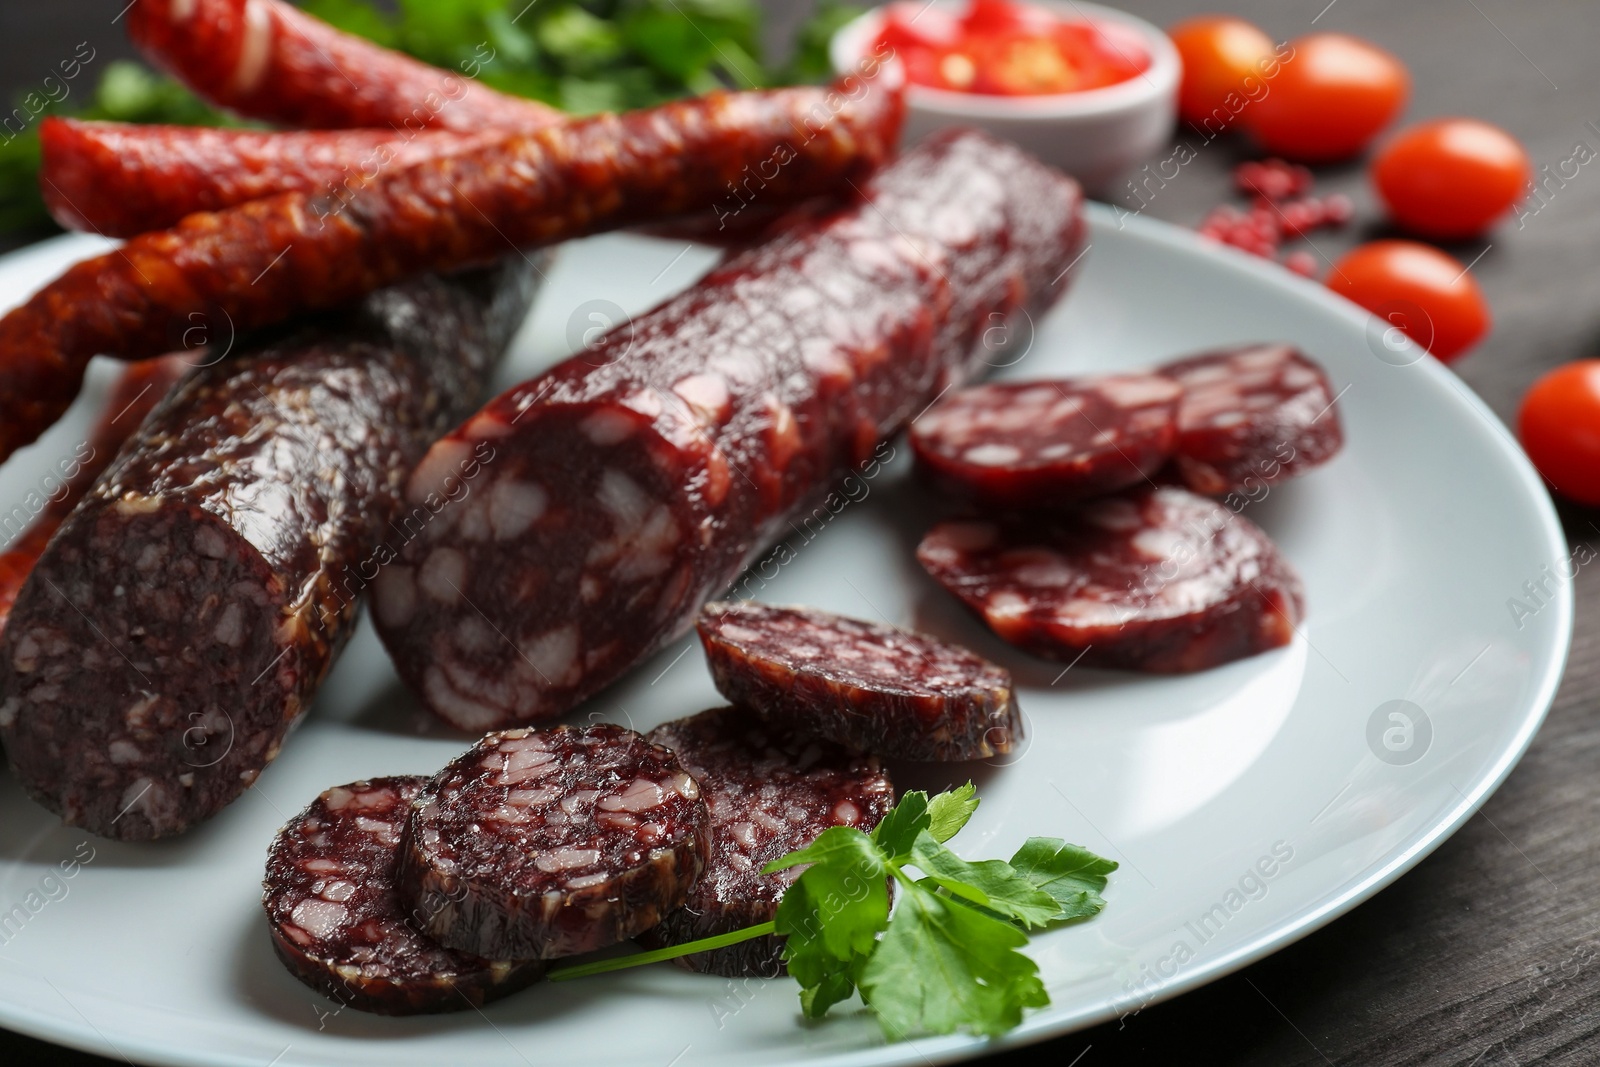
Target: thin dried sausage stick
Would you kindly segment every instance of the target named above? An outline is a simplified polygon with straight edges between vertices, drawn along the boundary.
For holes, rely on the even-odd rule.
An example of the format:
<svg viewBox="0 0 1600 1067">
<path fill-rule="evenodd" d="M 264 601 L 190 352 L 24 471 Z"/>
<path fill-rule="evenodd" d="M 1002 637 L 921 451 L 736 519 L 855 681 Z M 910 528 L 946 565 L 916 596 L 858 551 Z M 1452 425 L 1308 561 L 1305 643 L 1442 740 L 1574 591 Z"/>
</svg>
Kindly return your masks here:
<svg viewBox="0 0 1600 1067">
<path fill-rule="evenodd" d="M 177 355 L 128 366 L 123 370 L 89 439 L 59 465 L 63 481 L 60 489 L 43 498 L 40 508 L 0 556 L 0 631 L 5 627 L 18 594 L 55 532 L 119 452 L 123 444 L 183 376 L 195 366 L 186 357 Z M 0 520 L 0 525 L 10 534 L 15 510 Z"/>
<path fill-rule="evenodd" d="M 968 650 L 923 634 L 807 608 L 781 607 L 750 601 L 708 603 L 696 624 L 716 687 L 732 703 L 757 711 L 778 726 L 798 736 L 819 737 L 880 756 L 921 761 L 957 761 L 1009 754 L 1022 739 L 1023 723 L 1009 672 Z"/>
<path fill-rule="evenodd" d="M 223 128 L 151 125 L 65 119 L 51 116 L 41 124 L 40 192 L 55 221 L 65 228 L 121 238 L 172 227 L 191 213 L 219 210 L 285 192 L 301 191 L 343 196 L 384 171 L 463 152 L 503 139 L 504 132 L 469 133 L 447 130 L 396 133 L 363 129 L 331 131 L 265 131 Z M 734 247 L 750 245 L 769 228 L 782 224 L 792 210 L 756 206 L 638 228 L 647 235 Z"/>
<path fill-rule="evenodd" d="M 81 262 L 0 321 L 0 460 L 57 420 L 77 393 L 84 368 L 95 353 L 142 359 L 169 350 L 172 325 L 204 314 L 219 332 L 263 327 L 300 311 L 333 307 L 426 270 L 451 270 L 490 261 L 514 247 L 540 246 L 608 229 L 708 210 L 741 194 L 776 205 L 847 187 L 889 156 L 898 134 L 902 106 L 897 90 L 859 80 L 856 100 L 817 86 L 752 93 L 720 93 L 623 115 L 603 115 L 509 138 L 475 150 L 379 175 L 345 196 L 294 192 L 188 218 L 174 229 L 139 236 L 115 251 Z"/>
<path fill-rule="evenodd" d="M 41 125 L 40 191 L 54 219 L 65 228 L 121 237 L 170 228 L 192 213 L 216 211 L 288 191 L 338 195 L 381 173 L 464 151 L 500 139 L 502 135 L 439 130 L 405 133 L 369 129 L 270 132 L 255 130 L 97 122 L 49 117 Z"/>
<path fill-rule="evenodd" d="M 428 779 L 416 776 L 360 781 L 328 790 L 280 830 L 268 854 L 262 896 L 276 954 L 295 977 L 341 1005 L 390 1016 L 458 1011 L 477 1007 L 528 986 L 545 973 L 540 961 L 494 961 L 447 949 L 424 937 L 393 887 L 400 843 L 410 805 Z"/>
<path fill-rule="evenodd" d="M 681 944 L 771 921 L 784 892 L 798 875 L 798 868 L 766 875 L 764 865 L 811 844 L 825 830 L 838 825 L 872 830 L 894 804 L 893 786 L 874 758 L 853 755 L 833 744 L 809 740 L 772 727 L 747 709 L 724 707 L 662 725 L 646 738 L 671 750 L 700 786 L 709 808 L 711 844 L 709 863 L 683 905 L 636 939 L 650 949 Z M 768 936 L 674 959 L 685 969 L 729 977 L 772 977 L 785 972 L 780 938 Z"/>
<path fill-rule="evenodd" d="M 709 817 L 700 788 L 671 752 L 618 725 L 601 724 L 581 729 L 570 726 L 490 734 L 435 776 L 411 805 L 397 880 L 401 896 L 430 936 L 449 947 L 495 958 L 551 959 L 604 948 L 638 934 L 684 903 L 710 852 Z"/>
<path fill-rule="evenodd" d="M 689 628 L 701 604 L 721 592 L 839 478 L 868 461 L 876 445 L 981 364 L 980 335 L 1000 317 L 1052 304 L 1085 238 L 1075 182 L 988 135 L 959 132 L 934 136 L 881 172 L 863 190 L 866 201 L 811 220 L 721 264 L 697 285 L 542 376 L 505 393 L 433 448 L 408 483 L 410 502 L 421 507 L 436 491 L 442 473 L 481 446 L 498 455 L 477 498 L 447 510 L 379 574 L 374 617 L 401 675 L 431 710 L 461 730 L 476 731 L 556 717 Z"/>
<path fill-rule="evenodd" d="M 212 104 L 244 117 L 287 126 L 321 129 L 367 127 L 401 129 L 439 128 L 472 132 L 490 128 L 532 129 L 561 120 L 563 113 L 540 103 L 499 93 L 472 80 L 491 55 L 468 60 L 460 74 L 437 68 L 338 30 L 278 0 L 136 0 L 125 17 L 128 34 L 146 58 Z"/>
<path fill-rule="evenodd" d="M 234 354 L 194 373 L 146 422 L 50 543 L 20 595 L 0 643 L 0 739 L 25 790 L 68 822 L 104 836 L 137 841 L 177 834 L 217 812 L 249 787 L 276 754 L 352 631 L 364 588 L 381 560 L 406 474 L 434 438 L 477 404 L 491 369 L 529 305 L 532 267 L 515 256 L 513 264 L 447 280 L 432 276 L 390 289 L 256 350 Z"/>
</svg>

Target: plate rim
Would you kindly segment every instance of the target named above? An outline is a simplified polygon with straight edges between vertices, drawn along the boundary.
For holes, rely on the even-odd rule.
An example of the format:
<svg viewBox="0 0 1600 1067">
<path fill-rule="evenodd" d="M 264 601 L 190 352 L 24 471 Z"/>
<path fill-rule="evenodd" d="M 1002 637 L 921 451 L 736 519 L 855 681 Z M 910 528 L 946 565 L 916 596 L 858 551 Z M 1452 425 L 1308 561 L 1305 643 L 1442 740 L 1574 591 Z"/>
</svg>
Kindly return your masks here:
<svg viewBox="0 0 1600 1067">
<path fill-rule="evenodd" d="M 1532 694 L 1520 709 L 1518 730 L 1493 763 L 1450 808 L 1359 875 L 1335 887 L 1319 901 L 1274 924 L 1244 944 L 1168 979 L 1152 990 L 1077 1009 L 1042 1009 L 1029 1014 L 1019 1027 L 998 1038 L 954 1036 L 919 1038 L 815 1057 L 806 1062 L 817 1067 L 908 1067 L 953 1062 L 1052 1039 L 1115 1019 L 1128 1010 L 1141 1011 L 1218 980 L 1299 941 L 1368 900 L 1410 871 L 1464 825 L 1509 777 L 1537 735 L 1551 709 L 1570 656 L 1575 616 L 1575 592 L 1568 582 L 1558 587 L 1555 646 Z M 1212 259 L 1274 287 L 1303 296 L 1354 327 L 1364 330 L 1381 321 L 1314 281 L 1293 274 L 1273 263 L 1205 239 L 1183 227 L 1090 201 L 1084 206 L 1091 237 L 1089 248 L 1109 230 L 1185 255 Z M 87 1016 L 80 1027 L 12 1003 L 0 1002 L 0 1025 L 29 1037 L 104 1057 L 106 1048 L 138 1061 L 184 1067 L 261 1067 L 254 1058 L 146 1040 L 113 1044 Z M 1483 430 L 1530 498 L 1552 559 L 1563 558 L 1569 547 L 1554 503 L 1534 468 L 1506 426 L 1467 383 L 1430 355 L 1422 354 L 1415 364 L 1447 403 L 1458 403 L 1490 424 Z M 7 267 L 35 257 L 50 261 L 60 246 L 101 243 L 92 234 L 66 234 L 19 248 L 0 257 Z"/>
<path fill-rule="evenodd" d="M 1522 709 L 1520 728 L 1493 764 L 1447 813 L 1391 851 L 1389 856 L 1338 887 L 1323 900 L 1204 965 L 1179 973 L 1149 993 L 1112 999 L 1095 1008 L 1051 1013 L 1047 1007 L 1027 1016 L 1019 1027 L 998 1038 L 939 1038 L 939 1047 L 924 1046 L 913 1055 L 885 1057 L 895 1045 L 882 1046 L 873 1057 L 855 1052 L 815 1061 L 828 1067 L 898 1067 L 920 1063 L 944 1063 L 1036 1043 L 1110 1021 L 1132 1008 L 1140 1011 L 1202 987 L 1286 948 L 1356 908 L 1401 878 L 1458 831 L 1504 783 L 1526 753 L 1549 714 L 1570 658 L 1575 617 L 1575 596 L 1571 583 L 1560 584 L 1555 649 L 1535 690 Z M 1220 256 L 1222 261 L 1260 279 L 1311 297 L 1341 318 L 1364 329 L 1383 321 L 1310 279 L 1289 272 L 1272 262 L 1209 240 L 1181 226 L 1131 213 L 1095 201 L 1085 204 L 1093 238 L 1110 227 L 1172 250 Z M 1516 472 L 1534 505 L 1552 558 L 1563 558 L 1569 549 L 1556 506 L 1532 463 L 1513 439 L 1510 429 L 1462 378 L 1406 338 L 1402 348 L 1421 354 L 1416 363 L 1434 386 L 1454 394 L 1454 399 L 1489 423 L 1488 438 Z"/>
</svg>

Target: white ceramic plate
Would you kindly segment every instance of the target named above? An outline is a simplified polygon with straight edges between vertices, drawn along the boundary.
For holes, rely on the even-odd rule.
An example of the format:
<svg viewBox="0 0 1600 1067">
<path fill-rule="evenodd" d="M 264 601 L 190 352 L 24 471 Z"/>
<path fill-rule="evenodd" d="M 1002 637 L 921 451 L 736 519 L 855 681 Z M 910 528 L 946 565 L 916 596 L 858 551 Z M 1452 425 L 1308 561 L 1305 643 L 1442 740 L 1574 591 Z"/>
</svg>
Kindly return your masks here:
<svg viewBox="0 0 1600 1067">
<path fill-rule="evenodd" d="M 1292 647 L 1190 677 L 1166 678 L 1074 670 L 1025 658 L 996 642 L 920 572 L 910 551 L 932 513 L 897 461 L 786 565 L 750 586 L 761 598 L 887 618 L 950 636 L 1013 668 L 1031 724 L 1031 746 L 1007 766 L 963 765 L 903 770 L 899 785 L 937 788 L 974 776 L 984 804 L 959 844 L 971 855 L 1006 855 L 1028 835 L 1060 835 L 1122 861 L 1099 919 L 1037 937 L 1033 944 L 1054 1004 L 1031 1015 L 1009 1041 L 1028 1041 L 1098 1022 L 1204 983 L 1289 943 L 1377 892 L 1453 832 L 1503 779 L 1533 737 L 1558 683 L 1572 619 L 1563 538 L 1545 492 L 1503 427 L 1457 379 L 1318 287 L 1169 227 L 1095 210 L 1092 248 L 1071 298 L 1010 350 L 1028 353 L 1001 373 L 1021 377 L 1136 367 L 1205 345 L 1259 338 L 1296 341 L 1327 365 L 1339 389 L 1349 444 L 1336 461 L 1249 507 L 1305 577 L 1310 617 Z M 369 775 L 433 772 L 466 743 L 432 728 L 399 686 L 370 630 L 362 627 L 305 724 L 253 790 L 201 830 L 170 844 L 128 845 L 88 839 L 25 800 L 10 776 L 0 776 L 0 1024 L 118 1059 L 211 1067 L 518 1065 L 920 1064 L 978 1053 L 984 1044 L 958 1037 L 885 1045 L 869 1016 L 848 1010 L 822 1025 L 801 1025 L 793 983 L 694 976 L 664 966 L 529 991 L 477 1013 L 395 1020 L 339 1011 L 296 981 L 274 960 L 258 900 L 263 857 L 276 828 L 326 787 Z M 503 379 L 513 381 L 580 344 L 585 330 L 656 303 L 711 262 L 706 249 L 616 235 L 565 248 Z M 647 728 L 718 702 L 700 655 L 685 639 L 573 716 Z M 83 435 L 93 395 L 47 438 L 0 470 L 0 501 L 15 502 Z M 0 299 L 14 301 L 95 244 L 80 238 L 53 242 L 0 261 Z M 1516 622 L 1511 597 L 1537 609 Z M 1551 591 L 1531 602 L 1526 581 Z"/>
</svg>

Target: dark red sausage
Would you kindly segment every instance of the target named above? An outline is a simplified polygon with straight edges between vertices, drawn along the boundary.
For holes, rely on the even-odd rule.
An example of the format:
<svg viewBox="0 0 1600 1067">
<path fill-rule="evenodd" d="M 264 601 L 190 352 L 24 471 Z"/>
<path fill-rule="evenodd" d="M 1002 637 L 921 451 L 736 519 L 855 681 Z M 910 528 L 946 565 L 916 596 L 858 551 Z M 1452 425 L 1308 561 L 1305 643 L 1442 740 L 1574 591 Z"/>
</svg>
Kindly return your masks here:
<svg viewBox="0 0 1600 1067">
<path fill-rule="evenodd" d="M 1144 482 L 1170 458 L 1177 438 L 1177 415 L 1181 388 L 1170 379 L 1150 374 L 1122 374 L 1103 377 L 980 385 L 953 393 L 911 425 L 910 438 L 919 473 L 934 487 L 957 498 L 988 507 L 1024 510 L 1049 510 Z"/>
<path fill-rule="evenodd" d="M 480 147 L 503 138 L 504 132 L 472 133 L 432 129 L 415 133 L 359 129 L 331 131 L 276 131 L 100 122 L 47 117 L 41 125 L 40 192 L 55 221 L 65 228 L 123 237 L 170 228 L 192 213 L 222 209 L 285 192 L 319 192 L 342 197 L 383 172 Z M 768 229 L 783 223 L 791 210 L 753 206 L 739 211 L 735 202 L 714 213 L 638 228 L 649 235 L 733 247 L 752 244 Z"/>
<path fill-rule="evenodd" d="M 688 628 L 702 604 L 721 591 L 837 479 L 868 460 L 875 446 L 982 361 L 978 338 L 994 316 L 1052 304 L 1085 237 L 1076 183 L 1009 146 L 978 133 L 954 133 L 927 140 L 863 186 L 868 201 L 800 224 L 715 268 L 702 282 L 541 377 L 508 391 L 434 447 L 408 483 L 410 501 L 421 508 L 460 457 L 490 447 L 496 454 L 474 502 L 447 510 L 379 576 L 374 617 L 401 675 L 431 710 L 462 730 L 476 731 L 560 715 Z"/>
<path fill-rule="evenodd" d="M 900 95 L 860 80 L 855 101 L 818 86 L 753 93 L 721 93 L 620 116 L 603 115 L 508 138 L 479 149 L 381 174 L 350 194 L 288 193 L 217 212 L 189 216 L 176 229 L 137 236 L 119 249 L 79 264 L 0 320 L 0 460 L 57 420 L 78 391 L 84 366 L 97 353 L 140 359 L 169 350 L 173 325 L 203 314 L 217 329 L 251 330 L 305 310 L 333 307 L 426 270 L 448 270 L 489 261 L 516 247 L 539 246 L 611 228 L 738 204 L 742 195 L 775 205 L 846 187 L 888 156 L 899 132 Z"/>
<path fill-rule="evenodd" d="M 1253 494 L 1265 486 L 1296 476 L 1332 458 L 1342 448 L 1343 434 L 1334 391 L 1322 368 L 1293 347 L 1281 344 L 1260 344 L 1202 354 L 1168 363 L 1159 370 L 1184 386 L 1184 398 L 1179 408 L 1176 473 L 1191 490 L 1211 495 Z"/>
<path fill-rule="evenodd" d="M 286 191 L 340 196 L 387 171 L 482 146 L 501 135 L 435 130 L 412 133 L 372 130 L 266 132 L 255 130 L 94 122 L 48 117 L 41 125 L 40 191 L 56 222 L 67 228 L 121 237 L 170 228 L 194 212 L 216 211 Z"/>
<path fill-rule="evenodd" d="M 277 956 L 299 980 L 343 1006 L 393 1016 L 473 1009 L 525 987 L 543 975 L 541 961 L 493 961 L 443 948 L 418 932 L 416 919 L 407 914 L 394 886 L 399 847 L 410 804 L 428 780 L 417 776 L 362 781 L 328 790 L 280 830 L 268 854 L 262 897 Z"/>
<path fill-rule="evenodd" d="M 284 125 L 311 128 L 367 127 L 401 129 L 441 128 L 472 132 L 489 128 L 532 129 L 558 120 L 562 113 L 543 104 L 501 94 L 472 80 L 492 59 L 492 49 L 482 49 L 456 72 L 436 68 L 338 30 L 278 0 L 137 0 L 124 15 L 128 35 L 152 64 L 168 72 L 212 104 L 248 118 Z"/>
<path fill-rule="evenodd" d="M 490 734 L 435 776 L 415 801 L 407 826 L 397 882 L 402 896 L 426 933 L 447 946 L 499 958 L 556 958 L 604 948 L 635 936 L 681 905 L 706 864 L 710 843 L 707 807 L 699 786 L 671 752 L 618 725 L 602 724 L 582 729 L 568 726 Z"/>
<path fill-rule="evenodd" d="M 516 256 L 511 265 L 447 281 L 433 276 L 375 294 L 361 304 L 252 351 L 236 353 L 196 372 L 150 417 L 49 544 L 18 599 L 0 643 L 0 737 L 24 788 L 69 823 L 105 836 L 134 840 L 177 835 L 241 795 L 275 756 L 352 630 L 364 587 L 383 560 L 404 477 L 432 440 L 477 404 L 492 366 L 528 307 L 532 267 Z"/>
<path fill-rule="evenodd" d="M 711 845 L 708 865 L 683 906 L 637 938 L 648 948 L 667 947 L 772 921 L 785 890 L 799 874 L 798 868 L 767 876 L 761 872 L 765 864 L 811 844 L 824 830 L 839 825 L 871 830 L 894 804 L 893 786 L 874 758 L 855 756 L 828 742 L 808 741 L 772 728 L 747 709 L 718 708 L 659 726 L 646 737 L 671 750 L 700 785 L 709 809 Z M 772 976 L 784 973 L 781 939 L 769 936 L 674 960 L 687 969 L 729 977 Z"/>
<path fill-rule="evenodd" d="M 778 607 L 750 601 L 710 603 L 701 613 L 697 627 L 717 689 L 730 701 L 758 712 L 777 725 L 800 736 L 822 737 L 879 756 L 925 761 L 952 761 L 990 757 L 1011 752 L 1022 739 L 1023 727 L 1009 672 L 969 651 L 922 634 L 811 609 Z"/>
<path fill-rule="evenodd" d="M 1214 501 L 1178 488 L 1159 488 L 1110 497 L 1087 504 L 1073 517 L 1005 524 L 978 520 L 940 523 L 924 538 L 916 553 L 924 568 L 1005 640 L 1036 655 L 1072 663 L 1164 673 L 1197 671 L 1288 644 L 1305 610 L 1300 579 L 1260 528 Z"/>
<path fill-rule="evenodd" d="M 6 537 L 5 551 L 0 554 L 0 629 L 4 628 L 17 595 L 55 532 L 119 452 L 125 442 L 180 379 L 194 367 L 185 356 L 172 356 L 127 366 L 109 395 L 100 420 L 89 438 L 57 465 L 63 480 L 59 488 L 48 496 L 33 493 L 0 519 L 0 526 Z"/>
</svg>

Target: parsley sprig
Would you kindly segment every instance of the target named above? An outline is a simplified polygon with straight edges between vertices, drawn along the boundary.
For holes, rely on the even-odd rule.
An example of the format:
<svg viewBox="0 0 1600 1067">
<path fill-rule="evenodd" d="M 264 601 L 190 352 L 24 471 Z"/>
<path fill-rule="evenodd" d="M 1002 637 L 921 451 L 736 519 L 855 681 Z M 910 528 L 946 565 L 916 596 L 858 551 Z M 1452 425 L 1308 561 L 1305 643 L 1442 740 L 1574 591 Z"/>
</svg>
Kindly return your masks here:
<svg viewBox="0 0 1600 1067">
<path fill-rule="evenodd" d="M 923 791 L 907 792 L 870 834 L 851 827 L 830 827 L 807 846 L 767 865 L 764 874 L 806 866 L 781 901 L 774 921 L 678 946 L 555 970 L 550 980 L 566 980 L 665 960 L 775 933 L 785 939 L 784 954 L 790 975 L 799 982 L 802 1010 L 817 1019 L 856 992 L 875 1014 L 887 1037 L 897 1040 L 917 1033 L 998 1035 L 1020 1024 L 1024 1009 L 1047 1006 L 1049 999 L 1033 960 L 1022 952 L 1030 931 L 1093 916 L 1105 906 L 1101 893 L 1118 864 L 1056 838 L 1032 837 L 1008 860 L 965 861 L 946 845 L 969 820 L 979 804 L 973 784 L 930 797 Z"/>
</svg>

